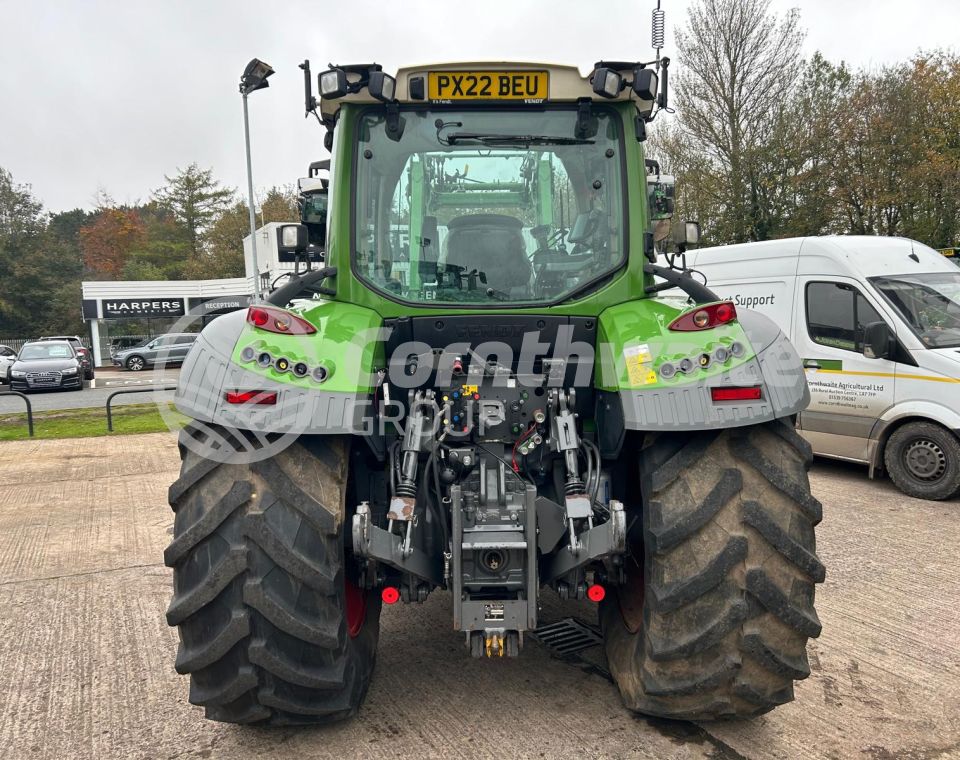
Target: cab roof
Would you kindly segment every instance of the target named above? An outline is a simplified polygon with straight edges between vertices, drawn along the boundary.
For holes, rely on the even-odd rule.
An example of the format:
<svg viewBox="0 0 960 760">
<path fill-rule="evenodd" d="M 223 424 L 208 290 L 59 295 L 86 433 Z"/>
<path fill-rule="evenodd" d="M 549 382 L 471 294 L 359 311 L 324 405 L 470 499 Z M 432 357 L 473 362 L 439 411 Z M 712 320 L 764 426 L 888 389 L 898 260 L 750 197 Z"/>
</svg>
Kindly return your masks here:
<svg viewBox="0 0 960 760">
<path fill-rule="evenodd" d="M 628 86 L 615 98 L 604 97 L 594 92 L 591 85 L 594 68 L 584 75 L 577 66 L 537 62 L 501 61 L 467 61 L 426 64 L 401 67 L 396 74 L 396 100 L 401 104 L 429 105 L 442 103 L 459 102 L 472 105 L 518 105 L 545 102 L 575 102 L 583 98 L 598 102 L 634 102 L 640 112 L 650 112 L 655 102 L 640 100 Z M 544 98 L 518 99 L 503 99 L 496 96 L 475 98 L 466 100 L 431 99 L 428 90 L 429 74 L 462 74 L 467 75 L 488 74 L 545 72 L 548 78 L 547 92 Z M 366 89 L 335 99 L 319 99 L 321 114 L 325 118 L 334 116 L 342 103 L 380 104 L 379 100 L 372 97 Z M 600 62 L 596 65 L 612 69 L 627 77 L 639 63 L 629 62 Z M 424 96 L 415 98 L 419 87 Z"/>
</svg>

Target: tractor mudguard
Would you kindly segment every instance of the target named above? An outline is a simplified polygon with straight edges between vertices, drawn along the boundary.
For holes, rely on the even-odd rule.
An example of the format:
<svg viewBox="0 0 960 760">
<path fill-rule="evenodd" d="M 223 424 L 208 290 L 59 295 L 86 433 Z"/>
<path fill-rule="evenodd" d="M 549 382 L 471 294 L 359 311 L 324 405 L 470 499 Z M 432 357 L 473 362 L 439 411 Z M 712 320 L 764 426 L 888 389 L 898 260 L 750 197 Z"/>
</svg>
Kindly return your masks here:
<svg viewBox="0 0 960 760">
<path fill-rule="evenodd" d="M 619 430 L 703 430 L 753 425 L 796 414 L 808 405 L 810 397 L 800 357 L 786 337 L 772 321 L 758 312 L 741 309 L 735 322 L 702 331 L 672 332 L 666 326 L 684 310 L 673 304 L 649 300 L 616 306 L 601 314 L 597 374 L 601 391 L 598 406 L 598 427 L 611 426 L 600 437 L 606 441 L 605 451 L 616 450 Z M 713 400 L 713 388 L 759 388 L 760 398 L 748 400 Z M 635 335 L 649 336 L 640 343 Z"/>
<path fill-rule="evenodd" d="M 369 310 L 347 304 L 309 302 L 289 310 L 315 327 L 316 333 L 304 335 L 277 334 L 256 330 L 246 322 L 246 310 L 221 316 L 204 328 L 183 364 L 175 397 L 176 408 L 192 418 L 234 429 L 279 433 L 318 434 L 368 433 L 375 377 L 375 362 L 379 345 L 375 339 L 381 323 L 380 317 Z M 228 394 L 253 390 L 264 395 L 264 403 L 229 404 Z M 302 363 L 308 371 L 300 378 L 293 369 Z M 314 372 L 322 366 L 322 381 Z"/>
</svg>

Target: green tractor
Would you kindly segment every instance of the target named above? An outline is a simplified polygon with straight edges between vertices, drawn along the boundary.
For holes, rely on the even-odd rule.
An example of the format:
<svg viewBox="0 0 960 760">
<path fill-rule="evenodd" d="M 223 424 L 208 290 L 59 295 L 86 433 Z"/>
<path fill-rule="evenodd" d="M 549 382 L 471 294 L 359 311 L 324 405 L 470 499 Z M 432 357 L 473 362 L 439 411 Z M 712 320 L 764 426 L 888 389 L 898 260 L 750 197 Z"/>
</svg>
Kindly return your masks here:
<svg viewBox="0 0 960 760">
<path fill-rule="evenodd" d="M 181 433 L 182 473 L 170 490 L 176 532 L 164 558 L 174 571 L 174 595 L 166 619 L 180 630 L 176 671 L 190 675 L 190 699 L 216 721 L 266 724 L 327 723 L 358 711 L 373 675 L 382 604 L 420 604 L 432 592 L 443 592 L 468 657 L 515 657 L 538 627 L 541 592 L 597 604 L 607 661 L 629 710 L 689 720 L 753 716 L 793 699 L 793 681 L 807 676 L 806 639 L 820 634 L 813 589 L 824 577 L 813 534 L 822 512 L 807 483 L 810 452 L 791 422 L 809 399 L 800 358 L 772 321 L 720 299 L 683 267 L 682 249 L 696 237 L 696 225 L 681 224 L 655 240 L 655 230 L 672 211 L 672 185 L 650 177 L 643 151 L 647 123 L 666 102 L 666 58 L 649 63 L 600 62 L 586 78 L 573 66 L 451 64 L 406 68 L 391 77 L 377 65 L 334 66 L 319 75 L 320 99 L 312 97 L 307 63 L 307 109 L 318 112 L 332 156 L 325 226 L 290 225 L 279 230 L 280 244 L 295 255 L 322 243 L 323 258 L 244 311 L 220 317 L 204 329 L 183 366 L 175 404 L 194 421 Z M 658 250 L 668 238 L 680 249 L 659 266 Z"/>
</svg>

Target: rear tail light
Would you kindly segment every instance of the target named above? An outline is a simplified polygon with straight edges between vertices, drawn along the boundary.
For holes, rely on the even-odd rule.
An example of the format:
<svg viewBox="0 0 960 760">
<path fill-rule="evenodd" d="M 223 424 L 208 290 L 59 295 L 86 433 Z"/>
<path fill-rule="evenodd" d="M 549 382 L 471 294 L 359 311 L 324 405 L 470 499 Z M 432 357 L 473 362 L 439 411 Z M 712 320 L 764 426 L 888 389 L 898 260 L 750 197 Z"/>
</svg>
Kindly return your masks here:
<svg viewBox="0 0 960 760">
<path fill-rule="evenodd" d="M 696 331 L 710 329 L 714 327 L 734 321 L 738 316 L 733 302 L 725 301 L 700 307 L 682 314 L 669 324 L 668 329 L 672 331 Z"/>
<path fill-rule="evenodd" d="M 285 310 L 269 306 L 258 305 L 249 307 L 247 314 L 247 322 L 257 328 L 275 333 L 298 335 L 312 334 L 316 333 L 316 328 L 305 320 Z"/>
<path fill-rule="evenodd" d="M 762 399 L 762 388 L 759 386 L 749 386 L 745 387 L 711 387 L 712 402 L 735 401 L 749 401 Z"/>
<path fill-rule="evenodd" d="M 249 391 L 227 391 L 225 394 L 225 399 L 228 404 L 243 405 L 247 404 L 256 405 L 276 405 L 277 401 L 277 393 L 258 390 L 253 390 Z"/>
</svg>

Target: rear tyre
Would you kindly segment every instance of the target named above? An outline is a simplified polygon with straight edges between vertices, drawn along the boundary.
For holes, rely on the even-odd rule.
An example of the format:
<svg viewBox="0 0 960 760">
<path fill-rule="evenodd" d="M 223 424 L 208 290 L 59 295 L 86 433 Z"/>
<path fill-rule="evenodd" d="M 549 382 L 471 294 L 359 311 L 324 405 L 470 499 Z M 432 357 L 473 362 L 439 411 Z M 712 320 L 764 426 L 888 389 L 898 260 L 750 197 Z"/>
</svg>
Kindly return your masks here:
<svg viewBox="0 0 960 760">
<path fill-rule="evenodd" d="M 810 674 L 805 648 L 808 637 L 818 637 L 821 627 L 813 605 L 815 584 L 824 580 L 825 570 L 815 553 L 814 526 L 821 520 L 821 504 L 811 495 L 806 471 L 811 460 L 810 448 L 785 420 L 731 430 L 652 436 L 642 451 L 641 480 L 644 514 L 629 530 L 628 583 L 613 590 L 602 603 L 601 616 L 608 662 L 628 709 L 674 719 L 705 720 L 754 716 L 793 699 L 793 682 Z"/>
<path fill-rule="evenodd" d="M 126 361 L 126 366 L 128 370 L 135 371 L 142 371 L 146 365 L 145 360 L 141 357 L 136 355 L 129 357 Z"/>
<path fill-rule="evenodd" d="M 174 539 L 165 552 L 165 563 L 174 569 L 174 596 L 167 613 L 168 624 L 178 626 L 180 641 L 175 667 L 180 674 L 190 674 L 190 702 L 204 706 L 209 719 L 233 723 L 284 724 L 327 723 L 353 716 L 364 699 L 373 672 L 379 627 L 380 598 L 355 586 L 350 564 L 345 562 L 344 537 L 348 441 L 331 437 L 299 442 L 269 459 L 251 464 L 222 464 L 202 458 L 185 446 L 185 436 L 201 435 L 189 428 L 181 434 L 182 475 L 170 488 L 169 499 L 175 513 Z"/>
<path fill-rule="evenodd" d="M 895 485 L 907 495 L 917 498 L 933 500 L 948 499 L 960 493 L 960 443 L 950 431 L 936 424 L 928 422 L 913 422 L 902 426 L 891 435 L 884 449 L 884 460 L 886 469 Z"/>
</svg>

